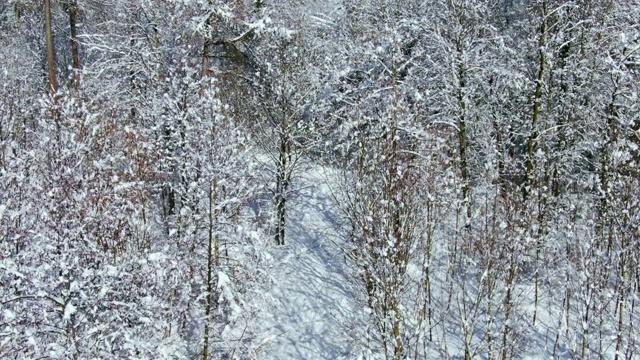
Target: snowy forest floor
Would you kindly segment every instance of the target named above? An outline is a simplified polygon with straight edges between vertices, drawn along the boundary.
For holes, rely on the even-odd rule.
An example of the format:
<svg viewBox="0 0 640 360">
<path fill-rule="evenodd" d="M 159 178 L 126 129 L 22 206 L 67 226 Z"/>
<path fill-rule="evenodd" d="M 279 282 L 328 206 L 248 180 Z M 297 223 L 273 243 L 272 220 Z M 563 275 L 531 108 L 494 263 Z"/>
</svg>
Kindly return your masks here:
<svg viewBox="0 0 640 360">
<path fill-rule="evenodd" d="M 345 236 L 340 209 L 334 198 L 335 177 L 330 169 L 312 163 L 297 179 L 293 196 L 289 204 L 286 245 L 270 247 L 273 267 L 269 269 L 272 287 L 264 294 L 270 303 L 250 327 L 252 333 L 257 334 L 258 356 L 262 359 L 359 359 L 367 347 L 366 340 L 367 317 L 364 304 L 359 301 L 362 295 L 353 279 L 354 269 L 346 262 L 343 248 Z M 553 330 L 562 314 L 562 301 L 555 298 L 556 304 L 550 303 L 547 310 L 543 307 L 539 308 L 537 328 L 521 329 L 526 340 L 526 353 L 521 353 L 517 356 L 529 360 L 548 358 L 553 351 Z M 464 346 L 461 336 L 461 329 L 452 312 L 447 325 L 441 324 L 434 328 L 434 337 L 442 340 L 430 344 L 430 357 L 461 359 Z M 446 262 L 433 265 L 443 271 L 433 274 L 433 280 L 442 286 L 449 283 L 444 270 L 447 266 Z M 518 297 L 524 302 L 532 303 L 531 284 L 525 281 L 526 285 L 519 285 Z M 436 307 L 446 308 L 447 288 L 434 289 Z M 439 259 L 446 259 L 445 244 L 439 244 L 433 256 Z M 556 358 L 570 358 L 561 345 L 556 352 Z M 530 316 L 531 309 L 526 308 L 521 316 Z M 481 324 L 479 330 L 479 336 L 487 330 Z M 482 346 L 478 339 L 476 346 Z"/>
<path fill-rule="evenodd" d="M 313 168 L 302 175 L 298 183 L 300 190 L 291 205 L 288 220 L 286 244 L 272 249 L 276 267 L 272 272 L 274 286 L 269 293 L 275 304 L 273 310 L 261 322 L 262 331 L 256 331 L 263 336 L 262 342 L 268 344 L 265 353 L 260 355 L 265 359 L 352 359 L 348 327 L 357 313 L 354 294 L 340 245 L 341 240 L 336 207 L 332 205 L 333 199 L 322 168 Z"/>
</svg>

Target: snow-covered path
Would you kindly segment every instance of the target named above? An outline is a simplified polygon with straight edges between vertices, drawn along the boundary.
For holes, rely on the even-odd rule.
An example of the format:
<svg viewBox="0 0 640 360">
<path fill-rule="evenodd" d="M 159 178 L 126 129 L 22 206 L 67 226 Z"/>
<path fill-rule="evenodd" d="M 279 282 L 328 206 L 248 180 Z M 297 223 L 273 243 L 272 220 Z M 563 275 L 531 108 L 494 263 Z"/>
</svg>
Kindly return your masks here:
<svg viewBox="0 0 640 360">
<path fill-rule="evenodd" d="M 286 246 L 273 249 L 277 265 L 273 270 L 275 285 L 270 294 L 278 306 L 267 316 L 265 329 L 270 336 L 268 349 L 264 355 L 266 359 L 348 359 L 352 358 L 349 342 L 348 330 L 344 320 L 351 318 L 354 311 L 353 293 L 345 276 L 345 267 L 343 255 L 338 245 L 339 239 L 335 224 L 338 215 L 331 203 L 330 189 L 324 182 L 321 172 L 315 170 L 305 176 L 301 184 L 302 189 L 294 202 L 291 203 L 287 229 Z"/>
</svg>

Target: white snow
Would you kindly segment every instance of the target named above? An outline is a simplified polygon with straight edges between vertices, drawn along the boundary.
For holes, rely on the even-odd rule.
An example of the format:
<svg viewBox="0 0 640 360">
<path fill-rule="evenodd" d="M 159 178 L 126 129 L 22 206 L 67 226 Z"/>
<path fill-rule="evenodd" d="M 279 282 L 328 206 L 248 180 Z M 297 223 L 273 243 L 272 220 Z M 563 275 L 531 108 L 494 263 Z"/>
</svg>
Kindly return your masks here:
<svg viewBox="0 0 640 360">
<path fill-rule="evenodd" d="M 276 303 L 275 309 L 265 316 L 263 327 L 258 333 L 263 334 L 262 342 L 268 344 L 263 359 L 354 359 L 348 332 L 349 318 L 361 311 L 355 311 L 354 295 L 346 276 L 346 268 L 338 236 L 336 207 L 331 205 L 332 199 L 324 178 L 325 169 L 318 168 L 306 174 L 298 185 L 301 189 L 298 196 L 292 203 L 287 229 L 286 245 L 273 249 L 276 266 L 273 272 L 275 286 L 269 293 Z"/>
<path fill-rule="evenodd" d="M 66 320 L 70 320 L 72 313 L 73 315 L 76 311 L 76 307 L 70 302 L 67 302 L 65 307 L 64 314 L 64 319 Z"/>
</svg>

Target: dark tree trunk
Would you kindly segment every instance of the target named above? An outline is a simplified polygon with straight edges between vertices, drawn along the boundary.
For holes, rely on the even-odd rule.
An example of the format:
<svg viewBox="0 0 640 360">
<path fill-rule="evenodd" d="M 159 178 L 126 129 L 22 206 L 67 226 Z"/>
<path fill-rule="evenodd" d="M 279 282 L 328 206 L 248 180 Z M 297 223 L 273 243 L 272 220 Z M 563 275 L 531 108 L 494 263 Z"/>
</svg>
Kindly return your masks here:
<svg viewBox="0 0 640 360">
<path fill-rule="evenodd" d="M 79 55 L 79 45 L 77 37 L 77 22 L 78 8 L 77 1 L 71 1 L 68 6 L 69 22 L 71 38 L 72 63 L 74 88 L 79 91 L 80 83 L 80 75 L 81 67 Z"/>
<path fill-rule="evenodd" d="M 55 56 L 54 49 L 52 28 L 51 9 L 51 4 L 50 0 L 45 0 L 44 5 L 45 3 L 45 37 L 46 41 L 47 61 L 47 69 L 49 85 L 48 88 L 48 92 L 53 99 L 58 90 L 58 84 L 56 75 Z"/>
<path fill-rule="evenodd" d="M 281 140 L 279 154 L 279 160 L 277 172 L 276 196 L 276 223 L 276 234 L 275 239 L 277 245 L 284 245 L 285 241 L 286 206 L 286 196 L 288 189 L 289 181 L 289 177 L 287 169 L 289 165 L 288 160 L 291 151 L 288 136 L 286 132 L 286 122 L 282 130 Z"/>
</svg>

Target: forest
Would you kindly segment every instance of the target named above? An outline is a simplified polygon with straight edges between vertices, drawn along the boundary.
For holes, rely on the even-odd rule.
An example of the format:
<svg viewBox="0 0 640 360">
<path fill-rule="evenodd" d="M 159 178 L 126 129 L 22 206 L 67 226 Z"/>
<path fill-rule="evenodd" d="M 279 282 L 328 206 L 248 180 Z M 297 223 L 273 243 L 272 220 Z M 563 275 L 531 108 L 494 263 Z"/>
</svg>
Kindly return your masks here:
<svg viewBox="0 0 640 360">
<path fill-rule="evenodd" d="M 386 359 L 465 359 L 640 359 L 640 0 L 0 0 L 0 359 Z"/>
</svg>

